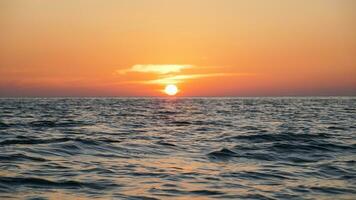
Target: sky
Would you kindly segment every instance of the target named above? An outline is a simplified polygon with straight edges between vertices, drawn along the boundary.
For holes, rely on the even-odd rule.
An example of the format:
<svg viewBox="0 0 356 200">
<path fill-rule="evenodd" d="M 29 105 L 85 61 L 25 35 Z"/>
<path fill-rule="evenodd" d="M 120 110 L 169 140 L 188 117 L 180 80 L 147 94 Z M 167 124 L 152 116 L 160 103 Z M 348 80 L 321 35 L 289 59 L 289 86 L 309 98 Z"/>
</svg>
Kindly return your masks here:
<svg viewBox="0 0 356 200">
<path fill-rule="evenodd" d="M 164 96 L 163 89 L 167 84 L 175 84 L 180 89 L 179 96 L 293 96 L 356 95 L 356 1 L 351 0 L 164 0 L 6 0 L 0 0 L 0 97 L 31 96 L 37 97 L 68 96 Z"/>
</svg>

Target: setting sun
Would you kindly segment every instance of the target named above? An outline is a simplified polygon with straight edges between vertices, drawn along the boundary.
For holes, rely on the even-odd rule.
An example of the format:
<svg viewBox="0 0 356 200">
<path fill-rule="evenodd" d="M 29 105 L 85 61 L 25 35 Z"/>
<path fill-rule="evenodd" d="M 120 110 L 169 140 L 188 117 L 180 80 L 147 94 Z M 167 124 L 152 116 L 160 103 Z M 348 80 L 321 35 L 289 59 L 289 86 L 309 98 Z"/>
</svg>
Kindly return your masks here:
<svg viewBox="0 0 356 200">
<path fill-rule="evenodd" d="M 176 85 L 171 84 L 166 86 L 164 91 L 166 94 L 171 96 L 176 95 L 179 91 Z"/>
</svg>

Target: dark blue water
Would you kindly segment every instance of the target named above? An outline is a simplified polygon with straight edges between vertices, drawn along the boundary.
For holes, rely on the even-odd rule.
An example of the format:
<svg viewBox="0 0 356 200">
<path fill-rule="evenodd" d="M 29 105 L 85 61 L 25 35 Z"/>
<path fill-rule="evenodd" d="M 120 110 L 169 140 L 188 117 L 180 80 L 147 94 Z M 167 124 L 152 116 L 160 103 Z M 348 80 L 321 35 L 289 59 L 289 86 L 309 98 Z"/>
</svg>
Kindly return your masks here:
<svg viewBox="0 0 356 200">
<path fill-rule="evenodd" d="M 0 99 L 0 199 L 208 199 L 356 199 L 356 99 L 343 97 L 333 98 L 184 98 L 170 99 L 148 98 L 106 98 Z"/>
</svg>

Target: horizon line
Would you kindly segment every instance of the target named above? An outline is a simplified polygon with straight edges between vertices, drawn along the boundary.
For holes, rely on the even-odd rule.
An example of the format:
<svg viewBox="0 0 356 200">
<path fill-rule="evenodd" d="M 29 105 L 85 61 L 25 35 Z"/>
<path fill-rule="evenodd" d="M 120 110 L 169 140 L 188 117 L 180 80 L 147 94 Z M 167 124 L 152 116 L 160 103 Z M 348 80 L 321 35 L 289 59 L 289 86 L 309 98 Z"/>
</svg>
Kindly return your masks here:
<svg viewBox="0 0 356 200">
<path fill-rule="evenodd" d="M 215 95 L 207 96 L 0 96 L 0 99 L 4 99 L 9 98 L 7 99 L 14 98 L 12 99 L 19 98 L 162 98 L 166 99 L 187 98 L 299 98 L 297 97 L 302 98 L 312 97 L 316 98 L 321 97 L 327 98 L 328 97 L 356 97 L 356 94 L 352 95 L 268 95 L 264 96 L 264 95 L 260 96 L 256 95 L 255 97 L 254 95 L 248 96 L 239 96 L 235 95 L 219 96 L 213 96 Z"/>
</svg>

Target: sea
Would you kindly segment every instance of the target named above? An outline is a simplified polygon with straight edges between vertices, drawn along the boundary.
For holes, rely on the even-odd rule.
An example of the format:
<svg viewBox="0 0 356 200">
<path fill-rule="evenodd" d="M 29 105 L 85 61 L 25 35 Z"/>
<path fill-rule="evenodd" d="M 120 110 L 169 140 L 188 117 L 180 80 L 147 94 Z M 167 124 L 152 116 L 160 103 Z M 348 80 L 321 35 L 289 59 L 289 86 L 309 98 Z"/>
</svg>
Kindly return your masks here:
<svg viewBox="0 0 356 200">
<path fill-rule="evenodd" d="M 117 199 L 137 200 L 174 199 L 351 199 L 356 199 L 356 97 L 275 97 L 237 98 L 229 97 L 191 98 L 0 98 L 0 199 L 52 200 Z"/>
</svg>

